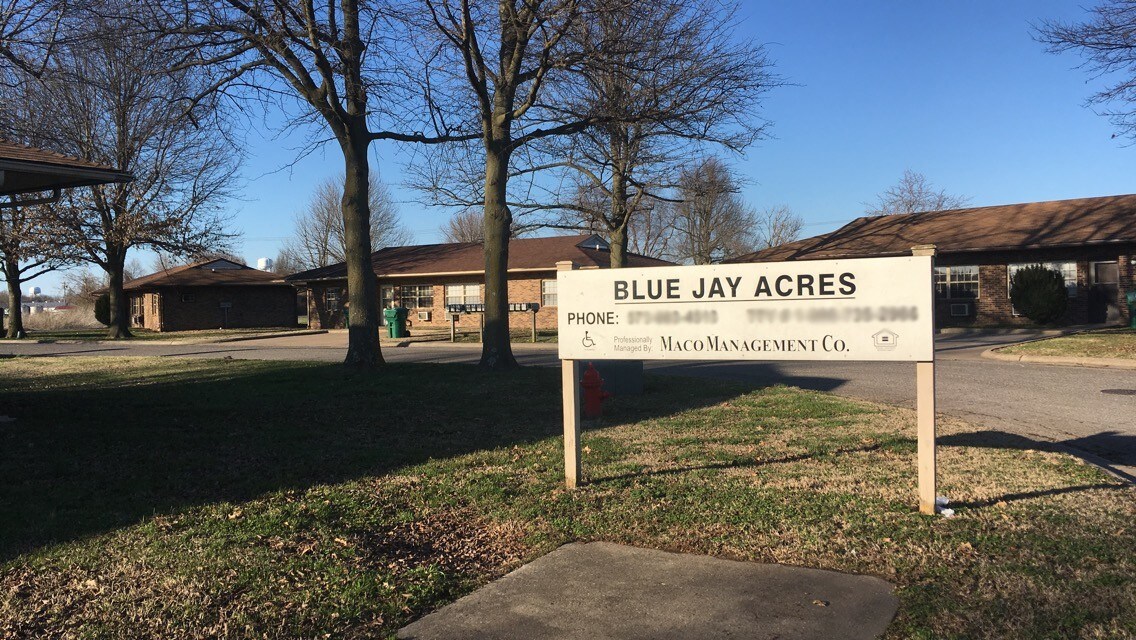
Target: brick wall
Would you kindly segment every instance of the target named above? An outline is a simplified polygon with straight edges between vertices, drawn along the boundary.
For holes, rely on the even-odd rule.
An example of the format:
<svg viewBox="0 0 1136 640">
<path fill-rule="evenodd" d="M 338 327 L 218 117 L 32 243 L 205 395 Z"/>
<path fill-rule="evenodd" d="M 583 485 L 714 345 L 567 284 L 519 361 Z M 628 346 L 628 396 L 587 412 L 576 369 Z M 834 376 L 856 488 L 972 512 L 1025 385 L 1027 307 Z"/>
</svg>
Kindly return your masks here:
<svg viewBox="0 0 1136 640">
<path fill-rule="evenodd" d="M 1007 265 L 1013 263 L 1046 262 L 1077 262 L 1077 286 L 1075 294 L 1069 298 L 1068 308 L 1063 322 L 1069 325 L 1089 322 L 1089 304 L 1091 280 L 1091 263 L 1101 261 L 1117 261 L 1120 273 L 1119 300 L 1123 316 L 1127 318 L 1124 302 L 1124 293 L 1136 287 L 1136 275 L 1131 260 L 1136 248 L 1132 244 L 1118 247 L 1092 247 L 945 255 L 936 257 L 936 266 L 954 266 L 975 265 L 979 266 L 979 296 L 977 300 L 957 300 L 937 299 L 936 319 L 939 326 L 977 326 L 997 324 L 1011 325 L 1030 323 L 1026 317 L 1014 316 L 1009 294 Z M 972 316 L 965 318 L 951 317 L 949 305 L 953 303 L 970 302 L 973 306 Z"/>
<path fill-rule="evenodd" d="M 133 293 L 127 295 L 129 301 L 128 318 L 131 327 L 160 331 L 161 321 L 159 307 L 155 307 L 155 303 L 160 304 L 160 299 L 157 293 Z M 138 302 L 140 300 L 142 313 L 138 314 Z M 138 322 L 140 314 L 142 322 Z"/>
<path fill-rule="evenodd" d="M 142 297 L 144 305 L 144 327 L 156 331 L 180 331 L 228 328 L 296 327 L 295 291 L 291 286 L 228 286 L 224 287 L 198 287 L 162 288 L 158 291 L 131 295 Z M 222 302 L 230 305 L 227 311 L 221 308 Z M 155 300 L 158 308 L 155 314 Z"/>
<path fill-rule="evenodd" d="M 439 276 L 423 278 L 401 278 L 397 280 L 383 280 L 379 282 L 380 295 L 388 287 L 393 287 L 394 299 L 401 300 L 402 288 L 412 285 L 429 285 L 433 293 L 433 304 L 427 308 L 408 308 L 408 319 L 411 331 L 448 331 L 451 325 L 449 316 L 446 311 L 446 285 L 479 284 L 480 302 L 485 300 L 483 277 L 478 276 Z M 308 317 L 310 328 L 344 328 L 345 322 L 341 307 L 346 301 L 346 287 L 343 281 L 315 284 L 310 286 Z M 541 302 L 541 280 L 555 280 L 555 271 L 551 270 L 546 273 L 516 274 L 510 277 L 508 286 L 509 302 L 516 303 Z M 543 307 L 536 314 L 538 329 L 556 329 L 556 306 Z M 510 312 L 510 325 L 513 330 L 519 331 L 532 329 L 532 312 Z M 475 331 L 480 327 L 481 313 L 468 313 L 458 315 L 457 326 L 460 331 Z M 339 292 L 340 310 L 329 310 L 326 305 L 328 290 Z M 429 320 L 419 319 L 419 311 L 429 311 Z"/>
</svg>

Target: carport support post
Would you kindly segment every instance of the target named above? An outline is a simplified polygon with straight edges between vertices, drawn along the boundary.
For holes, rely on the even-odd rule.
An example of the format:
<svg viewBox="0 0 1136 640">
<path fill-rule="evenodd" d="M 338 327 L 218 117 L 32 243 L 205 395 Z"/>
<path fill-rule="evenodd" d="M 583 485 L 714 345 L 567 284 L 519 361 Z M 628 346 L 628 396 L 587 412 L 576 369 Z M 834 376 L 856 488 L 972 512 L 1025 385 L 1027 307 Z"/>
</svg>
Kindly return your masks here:
<svg viewBox="0 0 1136 640">
<path fill-rule="evenodd" d="M 565 484 L 568 489 L 575 489 L 582 475 L 580 435 L 581 431 L 580 400 L 580 377 L 578 360 L 562 360 L 562 394 L 564 441 Z M 572 261 L 557 262 L 557 270 L 571 270 L 576 268 Z"/>
<path fill-rule="evenodd" d="M 532 314 L 532 325 L 531 342 L 536 344 L 537 340 L 537 311 L 533 309 Z"/>
<path fill-rule="evenodd" d="M 919 509 L 922 514 L 933 516 L 936 512 L 936 482 L 937 470 L 936 451 L 935 396 L 935 371 L 934 354 L 932 350 L 932 361 L 916 363 L 917 409 L 917 444 Z M 936 252 L 936 245 L 921 245 L 912 248 L 912 256 L 934 256 Z M 931 308 L 934 314 L 935 299 L 931 300 Z"/>
</svg>

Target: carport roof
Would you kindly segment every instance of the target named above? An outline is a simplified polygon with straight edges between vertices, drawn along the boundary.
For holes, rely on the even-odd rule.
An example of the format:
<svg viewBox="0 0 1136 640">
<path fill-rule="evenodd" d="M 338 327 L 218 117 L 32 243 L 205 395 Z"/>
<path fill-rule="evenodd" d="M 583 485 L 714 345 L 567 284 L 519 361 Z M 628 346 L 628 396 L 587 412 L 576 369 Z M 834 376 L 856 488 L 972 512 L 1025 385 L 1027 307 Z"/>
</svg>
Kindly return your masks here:
<svg viewBox="0 0 1136 640">
<path fill-rule="evenodd" d="M 1136 195 L 1111 196 L 969 208 L 875 217 L 860 217 L 834 232 L 782 245 L 730 260 L 730 262 L 756 262 L 908 255 L 914 245 L 935 244 L 939 254 L 1084 246 L 1136 242 Z"/>
<path fill-rule="evenodd" d="M 107 166 L 6 140 L 0 139 L 0 196 L 4 196 L 115 182 L 125 182 L 133 179 L 130 174 Z"/>
</svg>

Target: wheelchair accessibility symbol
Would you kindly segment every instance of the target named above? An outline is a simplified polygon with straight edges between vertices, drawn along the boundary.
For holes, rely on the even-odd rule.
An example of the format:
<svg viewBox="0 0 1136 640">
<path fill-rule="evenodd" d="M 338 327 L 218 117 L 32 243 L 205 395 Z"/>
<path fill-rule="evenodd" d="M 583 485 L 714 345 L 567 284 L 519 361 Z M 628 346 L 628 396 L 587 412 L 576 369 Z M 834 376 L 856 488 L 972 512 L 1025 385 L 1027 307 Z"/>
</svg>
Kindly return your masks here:
<svg viewBox="0 0 1136 640">
<path fill-rule="evenodd" d="M 590 336 L 588 331 L 585 331 L 585 334 L 582 340 L 582 343 L 585 348 L 594 348 L 596 343 Z"/>
</svg>

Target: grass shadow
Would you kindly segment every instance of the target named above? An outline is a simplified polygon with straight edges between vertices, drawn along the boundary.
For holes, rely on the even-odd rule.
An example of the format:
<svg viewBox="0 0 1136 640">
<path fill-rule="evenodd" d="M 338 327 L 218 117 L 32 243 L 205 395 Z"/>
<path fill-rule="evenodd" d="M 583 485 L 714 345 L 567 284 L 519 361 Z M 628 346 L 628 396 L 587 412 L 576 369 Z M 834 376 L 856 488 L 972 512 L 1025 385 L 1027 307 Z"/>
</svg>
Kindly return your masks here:
<svg viewBox="0 0 1136 640">
<path fill-rule="evenodd" d="M 1026 436 L 997 430 L 985 430 L 938 437 L 937 441 L 940 446 L 956 446 L 1057 452 L 1069 454 L 1103 468 L 1113 475 L 1130 483 L 1136 483 L 1136 476 L 1124 468 L 1136 466 L 1136 460 L 1131 459 L 1131 455 L 1123 452 L 1136 451 L 1136 436 L 1113 431 L 1104 431 L 1088 436 L 1058 441 L 1037 440 Z"/>
<path fill-rule="evenodd" d="M 398 364 L 374 375 L 353 373 L 336 364 L 229 360 L 82 358 L 49 365 L 37 359 L 7 359 L 0 365 L 5 384 L 0 393 L 0 413 L 16 420 L 0 426 L 0 544 L 0 562 L 42 546 L 109 531 L 149 517 L 212 503 L 245 501 L 272 491 L 300 489 L 385 473 L 402 466 L 553 437 L 561 433 L 560 372 L 535 367 L 491 376 L 470 365 Z M 650 377 L 646 394 L 613 402 L 608 427 L 713 404 L 751 389 L 737 383 L 700 383 L 665 377 Z"/>
<path fill-rule="evenodd" d="M 808 460 L 818 457 L 817 454 L 798 454 L 767 459 L 750 458 L 646 471 L 591 478 L 586 480 L 583 484 L 602 484 L 644 477 L 676 475 L 697 471 L 712 470 L 721 470 L 743 468 L 756 468 L 779 464 L 786 464 Z M 824 457 L 854 453 L 870 452 L 879 450 L 883 447 L 878 443 L 866 446 L 851 448 L 840 448 L 824 452 Z"/>
</svg>

